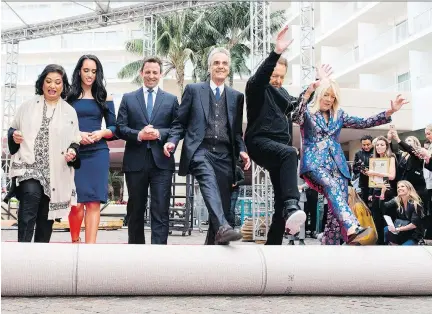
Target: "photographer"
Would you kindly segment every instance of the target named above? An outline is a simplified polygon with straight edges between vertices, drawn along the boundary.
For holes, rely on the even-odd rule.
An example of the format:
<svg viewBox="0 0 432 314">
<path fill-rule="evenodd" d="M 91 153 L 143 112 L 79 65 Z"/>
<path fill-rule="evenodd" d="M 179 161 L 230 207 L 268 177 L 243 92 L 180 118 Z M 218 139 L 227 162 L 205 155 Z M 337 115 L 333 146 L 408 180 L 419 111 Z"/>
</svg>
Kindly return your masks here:
<svg viewBox="0 0 432 314">
<path fill-rule="evenodd" d="M 359 186 L 358 186 L 361 190 L 361 197 L 365 204 L 368 204 L 369 190 L 368 184 L 369 178 L 365 173 L 365 168 L 369 168 L 369 160 L 372 156 L 373 153 L 372 138 L 370 135 L 366 135 L 361 138 L 362 149 L 358 151 L 355 155 L 353 167 L 353 172 L 356 177 L 359 177 Z"/>
</svg>

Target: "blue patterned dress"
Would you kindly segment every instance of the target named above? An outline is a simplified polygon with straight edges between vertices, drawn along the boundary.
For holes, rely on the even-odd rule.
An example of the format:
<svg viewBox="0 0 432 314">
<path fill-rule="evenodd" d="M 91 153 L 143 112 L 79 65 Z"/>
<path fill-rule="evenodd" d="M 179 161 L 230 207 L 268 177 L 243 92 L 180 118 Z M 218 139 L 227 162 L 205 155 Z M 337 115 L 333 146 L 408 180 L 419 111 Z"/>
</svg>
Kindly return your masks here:
<svg viewBox="0 0 432 314">
<path fill-rule="evenodd" d="M 386 118 L 385 111 L 367 119 L 351 116 L 339 109 L 335 118 L 331 110 L 328 124 L 320 111 L 313 113 L 307 108 L 307 104 L 302 103 L 293 114 L 293 121 L 300 125 L 303 149 L 300 167 L 300 173 L 309 186 L 325 196 L 328 202 L 328 213 L 322 244 L 339 245 L 342 237 L 346 243 L 348 234 L 360 225 L 357 219 L 348 206 L 348 183 L 350 179 L 350 172 L 341 146 L 339 142 L 339 136 L 342 128 L 352 128 L 361 129 L 373 127 L 391 122 L 391 118 Z"/>
</svg>

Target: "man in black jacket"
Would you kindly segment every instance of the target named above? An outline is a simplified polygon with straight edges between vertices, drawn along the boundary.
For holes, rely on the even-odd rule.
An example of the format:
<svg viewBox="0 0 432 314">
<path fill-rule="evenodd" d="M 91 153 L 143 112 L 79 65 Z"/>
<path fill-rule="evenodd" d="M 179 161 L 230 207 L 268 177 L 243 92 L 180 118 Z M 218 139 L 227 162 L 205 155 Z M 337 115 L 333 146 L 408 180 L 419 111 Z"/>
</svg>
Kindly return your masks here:
<svg viewBox="0 0 432 314">
<path fill-rule="evenodd" d="M 366 135 L 361 138 L 362 149 L 356 152 L 353 165 L 353 172 L 355 176 L 359 176 L 359 187 L 361 190 L 361 197 L 365 204 L 368 204 L 369 190 L 368 181 L 369 183 L 369 177 L 365 174 L 364 169 L 369 167 L 369 160 L 372 156 L 373 152 L 372 142 L 373 138 L 369 135 Z"/>
<path fill-rule="evenodd" d="M 291 138 L 289 130 L 291 112 L 297 107 L 302 95 L 298 98 L 290 96 L 282 87 L 288 64 L 285 58 L 281 58 L 282 53 L 288 48 L 292 41 L 284 39 L 289 26 L 285 26 L 278 35 L 274 49 L 252 77 L 248 81 L 246 87 L 247 117 L 248 123 L 245 135 L 245 142 L 251 159 L 257 164 L 268 170 L 274 190 L 274 204 L 275 211 L 267 238 L 266 245 L 281 245 L 285 229 L 290 234 L 296 234 L 300 229 L 300 225 L 305 222 L 306 218 L 305 212 L 300 210 L 298 203 L 300 197 L 297 184 L 297 152 L 290 144 Z"/>
</svg>

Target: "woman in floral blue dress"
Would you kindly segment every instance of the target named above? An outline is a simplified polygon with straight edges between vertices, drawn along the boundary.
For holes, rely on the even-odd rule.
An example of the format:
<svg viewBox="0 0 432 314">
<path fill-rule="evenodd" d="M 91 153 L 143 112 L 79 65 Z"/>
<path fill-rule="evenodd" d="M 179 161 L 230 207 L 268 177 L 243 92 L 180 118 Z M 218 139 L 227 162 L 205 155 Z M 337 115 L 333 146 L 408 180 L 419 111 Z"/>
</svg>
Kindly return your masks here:
<svg viewBox="0 0 432 314">
<path fill-rule="evenodd" d="M 329 209 L 339 224 L 334 230 L 328 230 L 321 243 L 339 245 L 339 238 L 337 234 L 341 232 L 347 244 L 359 244 L 374 231 L 370 228 L 362 228 L 348 205 L 348 183 L 350 179 L 350 174 L 342 148 L 339 142 L 339 136 L 342 128 L 352 128 L 361 129 L 373 127 L 391 122 L 391 115 L 398 111 L 406 102 L 399 94 L 395 101 L 391 101 L 391 109 L 366 119 L 350 116 L 340 108 L 340 92 L 337 83 L 330 79 L 316 80 L 310 85 L 303 97 L 303 101 L 293 114 L 293 121 L 299 124 L 302 136 L 302 143 L 303 151 L 301 161 L 300 173 L 309 186 L 325 196 L 328 202 Z M 319 69 L 317 77 L 327 77 L 323 74 L 330 72 L 329 66 L 325 65 Z M 315 94 L 312 103 L 312 108 L 307 108 L 307 100 L 311 97 L 313 92 Z"/>
</svg>

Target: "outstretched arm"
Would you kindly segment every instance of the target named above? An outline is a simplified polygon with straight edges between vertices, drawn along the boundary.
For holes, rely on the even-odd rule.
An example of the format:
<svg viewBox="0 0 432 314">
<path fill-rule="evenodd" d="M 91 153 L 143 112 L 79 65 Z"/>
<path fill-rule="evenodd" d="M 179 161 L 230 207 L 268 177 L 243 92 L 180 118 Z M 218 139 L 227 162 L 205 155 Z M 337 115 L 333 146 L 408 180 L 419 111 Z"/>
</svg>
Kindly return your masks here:
<svg viewBox="0 0 432 314">
<path fill-rule="evenodd" d="M 246 88 L 246 92 L 251 91 L 253 92 L 264 88 L 270 81 L 271 76 L 273 72 L 278 60 L 284 51 L 290 46 L 293 41 L 292 39 L 290 40 L 284 38 L 289 28 L 287 24 L 280 32 L 277 37 L 275 44 L 275 48 L 259 67 L 256 71 L 254 75 L 248 80 Z"/>
</svg>

